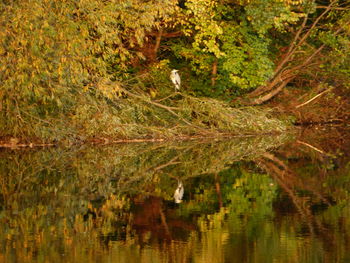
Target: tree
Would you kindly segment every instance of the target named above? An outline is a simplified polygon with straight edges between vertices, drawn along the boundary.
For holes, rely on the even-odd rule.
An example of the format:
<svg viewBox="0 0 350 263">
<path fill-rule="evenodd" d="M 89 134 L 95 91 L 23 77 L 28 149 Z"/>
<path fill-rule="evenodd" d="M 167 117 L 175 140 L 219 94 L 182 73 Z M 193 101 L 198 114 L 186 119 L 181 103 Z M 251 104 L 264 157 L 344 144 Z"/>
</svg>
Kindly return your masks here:
<svg viewBox="0 0 350 263">
<path fill-rule="evenodd" d="M 260 104 L 265 102 L 277 95 L 289 83 L 302 73 L 312 78 L 318 73 L 325 73 L 329 75 L 343 67 L 343 73 L 349 74 L 349 69 L 344 68 L 349 60 L 349 55 L 350 32 L 348 27 L 350 20 L 349 11 L 349 7 L 339 7 L 341 1 L 333 1 L 327 6 L 316 6 L 316 2 L 311 6 L 305 7 L 306 16 L 296 30 L 287 47 L 282 50 L 286 51 L 280 56 L 272 75 L 265 85 L 262 85 L 249 94 L 252 99 L 251 104 Z M 327 68 L 326 72 L 322 69 Z"/>
<path fill-rule="evenodd" d="M 295 23 L 303 16 L 302 12 L 293 10 L 291 3 L 285 2 L 268 0 L 264 1 L 240 2 L 207 0 L 199 1 L 190 0 L 185 2 L 186 9 L 183 10 L 187 16 L 183 29 L 186 36 L 191 42 L 191 46 L 181 43 L 174 47 L 178 55 L 187 59 L 197 74 L 211 80 L 212 85 L 218 84 L 215 88 L 226 86 L 232 92 L 239 90 L 243 92 L 253 89 L 265 83 L 273 73 L 274 65 L 273 39 L 272 30 L 280 32 L 284 31 L 288 25 Z"/>
<path fill-rule="evenodd" d="M 57 119 L 58 114 L 72 114 L 76 105 L 80 103 L 89 92 L 94 93 L 110 94 L 116 91 L 114 86 L 99 85 L 104 79 L 108 79 L 115 75 L 121 74 L 130 68 L 130 61 L 136 57 L 143 57 L 142 53 L 137 52 L 137 47 L 141 46 L 147 38 L 146 33 L 161 26 L 177 9 L 175 0 L 142 2 L 137 0 L 121 1 L 109 1 L 87 0 L 76 1 L 70 0 L 62 1 L 44 0 L 24 1 L 2 1 L 0 5 L 0 21 L 3 29 L 0 33 L 0 55 L 1 59 L 0 74 L 1 87 L 0 92 L 0 130 L 2 135 L 36 134 L 33 127 L 35 123 L 48 123 L 44 120 L 52 116 Z"/>
</svg>

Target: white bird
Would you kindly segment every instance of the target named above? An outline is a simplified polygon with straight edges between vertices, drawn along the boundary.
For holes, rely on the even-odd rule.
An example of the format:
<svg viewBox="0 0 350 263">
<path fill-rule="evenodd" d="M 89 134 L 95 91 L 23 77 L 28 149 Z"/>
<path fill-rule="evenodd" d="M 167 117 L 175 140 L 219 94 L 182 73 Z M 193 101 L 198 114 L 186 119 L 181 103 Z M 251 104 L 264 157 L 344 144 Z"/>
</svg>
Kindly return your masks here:
<svg viewBox="0 0 350 263">
<path fill-rule="evenodd" d="M 175 203 L 179 204 L 180 202 L 181 204 L 183 196 L 184 194 L 184 189 L 183 185 L 181 181 L 178 181 L 178 185 L 176 191 L 175 189 L 174 197 Z"/>
<path fill-rule="evenodd" d="M 178 74 L 178 70 L 174 69 L 171 71 L 170 78 L 173 83 L 175 87 L 175 93 L 178 90 L 180 90 L 181 82 L 180 75 Z"/>
</svg>

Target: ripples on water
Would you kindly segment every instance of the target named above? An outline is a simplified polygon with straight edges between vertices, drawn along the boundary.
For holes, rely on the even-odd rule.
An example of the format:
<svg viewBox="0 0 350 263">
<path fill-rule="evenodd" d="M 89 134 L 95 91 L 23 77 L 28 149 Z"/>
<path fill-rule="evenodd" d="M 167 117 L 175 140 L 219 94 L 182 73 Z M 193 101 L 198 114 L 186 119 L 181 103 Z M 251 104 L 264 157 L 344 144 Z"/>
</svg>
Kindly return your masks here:
<svg viewBox="0 0 350 263">
<path fill-rule="evenodd" d="M 325 132 L 311 133 L 304 131 L 292 139 L 280 136 L 225 140 L 158 144 L 133 144 L 68 148 L 24 149 L 9 149 L 0 151 L 1 210 L 0 215 L 0 262 L 331 262 L 350 262 L 349 205 L 350 164 L 347 150 L 349 133 Z M 174 193 L 179 181 L 183 182 L 184 194 L 181 203 L 174 203 Z"/>
</svg>

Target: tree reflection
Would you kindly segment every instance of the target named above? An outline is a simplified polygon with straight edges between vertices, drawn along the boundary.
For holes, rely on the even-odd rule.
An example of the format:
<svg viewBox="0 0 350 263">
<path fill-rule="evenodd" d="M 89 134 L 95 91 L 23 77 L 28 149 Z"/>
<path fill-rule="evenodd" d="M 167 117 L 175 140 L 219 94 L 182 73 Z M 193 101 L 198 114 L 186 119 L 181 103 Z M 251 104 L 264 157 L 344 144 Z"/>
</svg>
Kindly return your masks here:
<svg viewBox="0 0 350 263">
<path fill-rule="evenodd" d="M 350 169 L 347 156 L 338 157 L 340 153 L 319 144 L 293 142 L 277 148 L 286 139 L 277 136 L 210 142 L 206 141 L 181 143 L 120 145 L 104 147 L 85 147 L 70 149 L 53 148 L 34 151 L 25 150 L 20 152 L 8 150 L 0 152 L 1 191 L 0 232 L 0 257 L 7 262 L 53 261 L 58 262 L 69 261 L 104 262 L 111 258 L 118 262 L 236 262 L 249 261 L 313 262 L 314 258 L 326 260 L 334 256 L 338 260 L 344 260 L 349 246 L 344 240 L 349 238 L 348 202 Z M 173 195 L 180 179 L 186 187 L 183 202 L 179 204 L 174 203 Z"/>
</svg>

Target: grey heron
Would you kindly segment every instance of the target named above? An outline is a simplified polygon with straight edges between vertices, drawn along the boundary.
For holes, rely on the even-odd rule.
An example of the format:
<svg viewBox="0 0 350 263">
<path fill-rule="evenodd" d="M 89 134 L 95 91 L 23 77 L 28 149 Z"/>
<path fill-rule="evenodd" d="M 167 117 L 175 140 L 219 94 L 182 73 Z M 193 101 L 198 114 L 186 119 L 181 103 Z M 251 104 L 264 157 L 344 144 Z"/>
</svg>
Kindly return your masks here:
<svg viewBox="0 0 350 263">
<path fill-rule="evenodd" d="M 180 90 L 181 82 L 180 75 L 178 74 L 178 70 L 174 69 L 171 71 L 170 78 L 173 83 L 175 87 L 175 93 L 178 90 Z"/>
<path fill-rule="evenodd" d="M 184 193 L 184 189 L 183 185 L 181 181 L 178 181 L 178 185 L 176 191 L 175 189 L 174 197 L 175 203 L 178 204 L 182 202 L 182 200 Z"/>
</svg>

